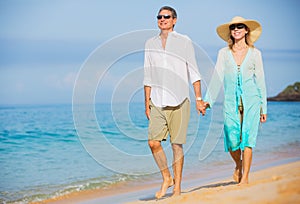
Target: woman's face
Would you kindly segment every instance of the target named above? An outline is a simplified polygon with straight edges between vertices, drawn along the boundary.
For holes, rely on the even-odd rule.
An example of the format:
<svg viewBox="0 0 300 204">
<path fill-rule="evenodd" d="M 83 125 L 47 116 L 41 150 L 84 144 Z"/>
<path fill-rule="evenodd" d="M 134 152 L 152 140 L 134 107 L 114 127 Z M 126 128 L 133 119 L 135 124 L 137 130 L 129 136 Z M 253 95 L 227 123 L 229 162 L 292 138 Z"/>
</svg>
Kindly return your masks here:
<svg viewBox="0 0 300 204">
<path fill-rule="evenodd" d="M 247 28 L 244 24 L 238 23 L 240 24 L 231 24 L 229 27 L 231 34 L 232 37 L 236 40 L 240 40 L 244 38 L 247 33 L 248 33 Z"/>
</svg>

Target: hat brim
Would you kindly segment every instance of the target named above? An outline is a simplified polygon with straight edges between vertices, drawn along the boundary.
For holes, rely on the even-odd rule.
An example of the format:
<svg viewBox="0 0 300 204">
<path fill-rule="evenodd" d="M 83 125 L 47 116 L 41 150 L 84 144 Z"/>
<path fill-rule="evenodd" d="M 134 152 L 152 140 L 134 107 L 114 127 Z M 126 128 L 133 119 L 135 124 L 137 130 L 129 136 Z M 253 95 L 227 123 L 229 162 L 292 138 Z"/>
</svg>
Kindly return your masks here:
<svg viewBox="0 0 300 204">
<path fill-rule="evenodd" d="M 232 22 L 228 22 L 230 23 L 223 24 L 217 27 L 217 32 L 218 34 L 223 40 L 227 42 L 229 40 L 231 33 L 230 35 L 230 31 L 229 26 L 232 24 L 242 23 L 246 25 L 250 30 L 250 37 L 252 42 L 254 42 L 258 40 L 261 34 L 262 30 L 261 24 L 254 20 L 241 20 L 243 21 Z"/>
</svg>

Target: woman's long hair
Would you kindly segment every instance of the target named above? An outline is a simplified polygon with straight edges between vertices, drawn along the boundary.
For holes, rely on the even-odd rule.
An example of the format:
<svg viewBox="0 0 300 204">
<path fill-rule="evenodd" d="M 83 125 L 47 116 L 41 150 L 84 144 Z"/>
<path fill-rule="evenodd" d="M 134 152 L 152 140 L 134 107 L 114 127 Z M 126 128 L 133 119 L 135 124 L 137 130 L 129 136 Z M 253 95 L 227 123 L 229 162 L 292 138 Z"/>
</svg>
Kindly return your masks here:
<svg viewBox="0 0 300 204">
<path fill-rule="evenodd" d="M 253 48 L 254 46 L 253 41 L 252 43 L 250 36 L 251 36 L 251 32 L 250 29 L 246 26 L 245 28 L 247 32 L 247 34 L 245 34 L 245 41 L 248 46 Z M 231 34 L 230 33 L 230 37 L 228 41 L 228 45 L 231 50 L 233 49 L 233 44 L 234 46 L 235 41 Z M 229 32 L 231 32 L 230 30 Z"/>
</svg>

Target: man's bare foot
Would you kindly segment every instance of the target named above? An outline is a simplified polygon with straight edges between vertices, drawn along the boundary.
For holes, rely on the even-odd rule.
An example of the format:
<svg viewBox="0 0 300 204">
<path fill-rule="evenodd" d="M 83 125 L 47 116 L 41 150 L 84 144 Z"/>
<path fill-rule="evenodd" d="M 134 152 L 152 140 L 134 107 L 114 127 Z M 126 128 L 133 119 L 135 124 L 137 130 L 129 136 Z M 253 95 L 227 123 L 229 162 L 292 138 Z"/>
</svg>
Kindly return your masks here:
<svg viewBox="0 0 300 204">
<path fill-rule="evenodd" d="M 242 178 L 242 160 L 238 166 L 237 165 L 234 171 L 233 176 L 234 181 L 238 182 L 236 183 L 240 183 L 240 182 Z"/>
<path fill-rule="evenodd" d="M 159 199 L 161 198 L 165 195 L 168 188 L 174 185 L 174 181 L 172 177 L 169 178 L 164 180 L 161 187 L 160 191 L 156 192 L 155 196 L 157 198 L 155 199 Z"/>
</svg>

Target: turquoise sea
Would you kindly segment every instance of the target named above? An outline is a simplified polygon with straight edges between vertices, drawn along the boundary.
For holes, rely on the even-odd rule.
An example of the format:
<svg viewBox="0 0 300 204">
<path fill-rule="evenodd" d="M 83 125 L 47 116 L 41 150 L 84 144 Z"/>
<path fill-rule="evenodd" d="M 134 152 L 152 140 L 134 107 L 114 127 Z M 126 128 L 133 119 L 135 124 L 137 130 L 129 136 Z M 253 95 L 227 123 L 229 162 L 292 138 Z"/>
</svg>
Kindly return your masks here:
<svg viewBox="0 0 300 204">
<path fill-rule="evenodd" d="M 105 189 L 112 185 L 122 182 L 140 181 L 155 182 L 159 181 L 160 177 L 147 144 L 147 126 L 148 122 L 144 114 L 144 103 L 131 103 L 127 104 L 97 104 L 92 108 L 83 106 L 79 108 L 71 105 L 0 105 L 0 203 L 6 203 L 13 202 L 24 203 L 41 200 L 68 193 L 88 189 Z M 257 142 L 257 146 L 254 150 L 253 164 L 270 164 L 291 159 L 300 160 L 300 102 L 268 102 L 268 122 L 261 125 Z M 214 111 L 208 111 L 206 117 L 198 116 L 192 104 L 189 130 L 187 143 L 184 147 L 185 153 L 184 177 L 197 174 L 206 174 L 213 171 L 217 174 L 220 169 L 228 168 L 233 170 L 233 164 L 228 154 L 223 151 L 222 120 L 221 104 L 217 105 Z M 164 144 L 170 164 L 172 159 L 168 140 Z"/>
</svg>

